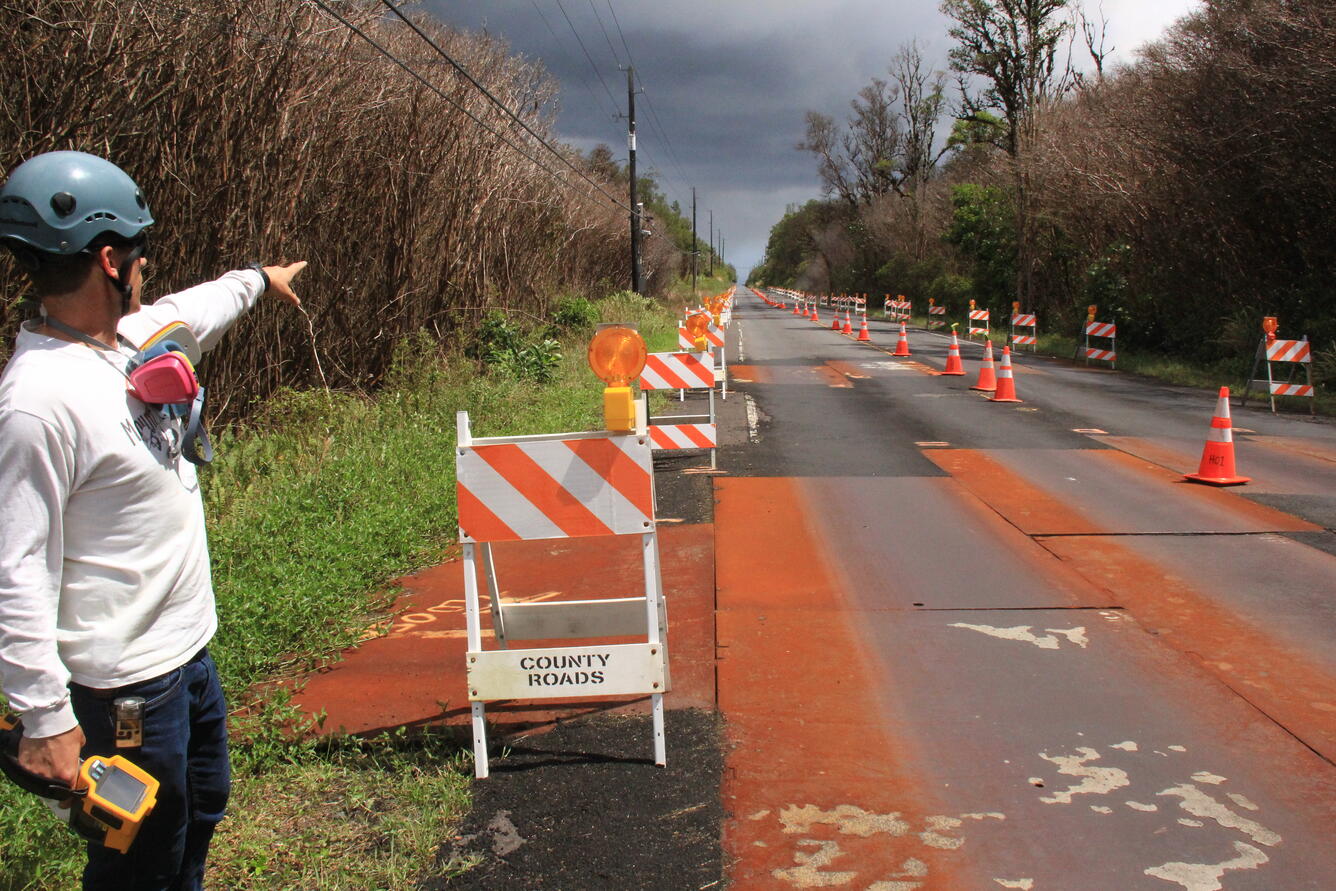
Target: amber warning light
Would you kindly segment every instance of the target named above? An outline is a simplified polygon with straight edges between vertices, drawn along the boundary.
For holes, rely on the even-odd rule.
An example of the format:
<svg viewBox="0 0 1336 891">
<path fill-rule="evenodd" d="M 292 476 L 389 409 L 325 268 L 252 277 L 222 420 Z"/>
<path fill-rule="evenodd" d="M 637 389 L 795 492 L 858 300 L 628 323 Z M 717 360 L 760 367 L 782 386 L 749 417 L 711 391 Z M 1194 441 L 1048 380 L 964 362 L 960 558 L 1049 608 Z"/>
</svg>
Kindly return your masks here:
<svg viewBox="0 0 1336 891">
<path fill-rule="evenodd" d="M 628 433 L 635 431 L 635 401 L 629 383 L 639 376 L 646 362 L 647 354 L 643 338 L 634 328 L 624 325 L 613 325 L 599 330 L 591 340 L 588 350 L 589 365 L 598 378 L 605 382 L 604 399 L 605 427 L 611 432 Z"/>
<path fill-rule="evenodd" d="M 1272 342 L 1276 339 L 1276 334 L 1278 330 L 1278 317 L 1272 316 L 1263 317 L 1262 326 L 1268 344 Z"/>
<path fill-rule="evenodd" d="M 710 316 L 704 313 L 695 313 L 686 319 L 685 328 L 695 350 L 704 352 L 707 348 L 706 334 L 710 323 Z"/>
</svg>

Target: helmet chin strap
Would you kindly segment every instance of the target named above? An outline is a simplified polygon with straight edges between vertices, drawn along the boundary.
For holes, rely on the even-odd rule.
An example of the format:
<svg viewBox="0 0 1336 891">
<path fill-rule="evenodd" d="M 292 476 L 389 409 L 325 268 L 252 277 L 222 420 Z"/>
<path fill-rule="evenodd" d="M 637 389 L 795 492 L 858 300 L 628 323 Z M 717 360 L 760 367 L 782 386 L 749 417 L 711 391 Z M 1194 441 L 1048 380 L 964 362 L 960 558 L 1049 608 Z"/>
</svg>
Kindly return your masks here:
<svg viewBox="0 0 1336 891">
<path fill-rule="evenodd" d="M 122 295 L 121 316 L 129 314 L 134 289 L 130 279 L 135 264 L 144 255 L 144 245 L 140 243 L 135 245 L 117 270 L 118 274 L 117 278 L 108 277 Z"/>
</svg>

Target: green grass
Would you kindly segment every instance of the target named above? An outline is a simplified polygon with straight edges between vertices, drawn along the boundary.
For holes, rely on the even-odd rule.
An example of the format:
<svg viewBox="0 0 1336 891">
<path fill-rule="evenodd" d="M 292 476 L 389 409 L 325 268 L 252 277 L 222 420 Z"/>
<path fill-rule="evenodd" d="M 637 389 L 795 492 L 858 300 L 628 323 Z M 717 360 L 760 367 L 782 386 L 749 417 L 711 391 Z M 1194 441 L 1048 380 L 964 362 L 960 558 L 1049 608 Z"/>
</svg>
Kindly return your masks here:
<svg viewBox="0 0 1336 891">
<path fill-rule="evenodd" d="M 601 426 L 601 384 L 587 368 L 585 332 L 569 336 L 553 380 L 542 384 L 479 372 L 477 364 L 422 337 L 402 345 L 392 371 L 377 396 L 315 391 L 281 393 L 266 403 L 242 429 L 220 431 L 215 440 L 218 458 L 202 476 L 220 628 L 212 646 L 233 710 L 235 799 L 216 839 L 209 884 L 227 888 L 401 888 L 456 867 L 435 862 L 435 848 L 466 805 L 469 757 L 430 737 L 369 742 L 293 739 L 305 722 L 287 705 L 288 694 L 265 684 L 315 666 L 382 625 L 395 593 L 393 579 L 443 560 L 456 545 L 455 412 L 468 410 L 475 436 L 590 430 Z M 74 888 L 82 861 L 81 847 L 36 799 L 0 783 L 0 890 Z M 676 325 L 670 309 L 625 292 L 597 303 L 602 320 L 635 323 L 653 352 L 676 349 Z"/>
</svg>

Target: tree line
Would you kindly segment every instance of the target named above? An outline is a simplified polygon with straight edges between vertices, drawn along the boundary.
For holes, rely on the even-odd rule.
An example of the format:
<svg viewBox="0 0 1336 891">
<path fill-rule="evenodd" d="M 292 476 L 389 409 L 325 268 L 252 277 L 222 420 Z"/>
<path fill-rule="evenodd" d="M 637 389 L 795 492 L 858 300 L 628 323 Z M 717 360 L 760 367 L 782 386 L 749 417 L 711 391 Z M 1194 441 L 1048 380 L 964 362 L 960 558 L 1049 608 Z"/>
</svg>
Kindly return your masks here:
<svg viewBox="0 0 1336 891">
<path fill-rule="evenodd" d="M 130 172 L 144 190 L 156 217 L 146 293 L 152 298 L 250 262 L 307 259 L 312 264 L 299 282 L 305 315 L 264 305 L 210 357 L 204 373 L 213 392 L 230 396 L 217 410 L 234 417 L 281 386 L 374 387 L 390 366 L 396 343 L 422 329 L 449 340 L 497 310 L 541 323 L 566 294 L 596 298 L 629 287 L 629 215 L 595 187 L 627 204 L 625 172 L 611 158 L 558 147 L 596 186 L 585 182 L 518 129 L 406 27 L 393 25 L 373 0 L 340 1 L 336 10 L 394 55 L 422 73 L 444 97 L 402 71 L 364 40 L 313 5 L 267 0 L 135 0 L 29 0 L 0 10 L 0 136 L 6 171 L 39 152 L 72 148 L 108 157 Z M 552 142 L 557 84 L 538 64 L 513 54 L 498 39 L 455 31 L 424 17 L 419 26 L 547 141 Z M 682 222 L 645 177 L 651 205 L 671 235 L 643 241 L 643 287 L 649 297 L 662 294 L 690 268 L 690 239 L 681 239 Z M 0 264 L 0 288 L 6 296 L 0 360 L 4 359 L 21 317 L 22 276 L 7 261 Z M 575 185 L 570 187 L 484 130 L 470 113 Z"/>
<path fill-rule="evenodd" d="M 751 280 L 818 291 L 904 294 L 924 303 L 930 297 L 959 311 L 969 299 L 1008 315 L 1012 301 L 1039 314 L 1044 329 L 1076 333 L 1090 303 L 1119 325 L 1120 342 L 1205 362 L 1252 355 L 1263 315 L 1279 315 L 1282 337 L 1310 336 L 1321 354 L 1317 376 L 1336 381 L 1335 242 L 1328 232 L 1336 207 L 1336 7 L 1322 0 L 1207 0 L 1124 66 L 1108 66 L 1107 22 L 1091 20 L 1073 0 L 945 0 L 941 7 L 951 21 L 949 71 L 931 71 L 912 42 L 852 100 L 846 122 L 809 111 L 801 150 L 813 155 L 826 197 L 789 210 L 771 232 L 764 263 Z"/>
</svg>

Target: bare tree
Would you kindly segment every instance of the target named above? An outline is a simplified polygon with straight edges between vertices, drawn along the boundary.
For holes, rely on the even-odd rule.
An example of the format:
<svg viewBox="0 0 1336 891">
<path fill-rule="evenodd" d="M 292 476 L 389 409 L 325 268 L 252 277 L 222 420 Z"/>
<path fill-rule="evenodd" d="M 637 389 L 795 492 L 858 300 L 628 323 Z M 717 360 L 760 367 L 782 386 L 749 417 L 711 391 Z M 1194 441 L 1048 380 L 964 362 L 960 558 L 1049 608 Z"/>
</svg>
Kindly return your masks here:
<svg viewBox="0 0 1336 891">
<path fill-rule="evenodd" d="M 830 116 L 809 110 L 806 115 L 806 138 L 796 146 L 797 150 L 811 152 L 818 159 L 818 172 L 826 195 L 836 195 L 853 210 L 859 205 L 859 199 L 852 179 L 851 164 L 842 150 L 839 130 Z"/>
<path fill-rule="evenodd" d="M 941 10 L 956 23 L 948 31 L 958 44 L 950 50 L 951 65 L 960 76 L 963 117 L 972 117 L 991 109 L 999 111 L 1005 124 L 1002 145 L 1013 163 L 1018 254 L 1016 296 L 1027 309 L 1033 307 L 1033 286 L 1035 230 L 1025 153 L 1034 140 L 1036 111 L 1058 92 L 1066 77 L 1059 75 L 1057 60 L 1060 43 L 1070 33 L 1069 0 L 943 0 Z M 983 86 L 977 93 L 970 89 L 970 78 L 982 78 Z"/>
<path fill-rule="evenodd" d="M 909 193 L 917 192 L 931 177 L 944 149 L 936 149 L 936 128 L 946 108 L 946 73 L 928 69 L 916 42 L 911 42 L 901 48 L 891 61 L 890 72 L 899 104 L 903 135 L 900 164 L 903 182 L 909 183 Z"/>
</svg>

